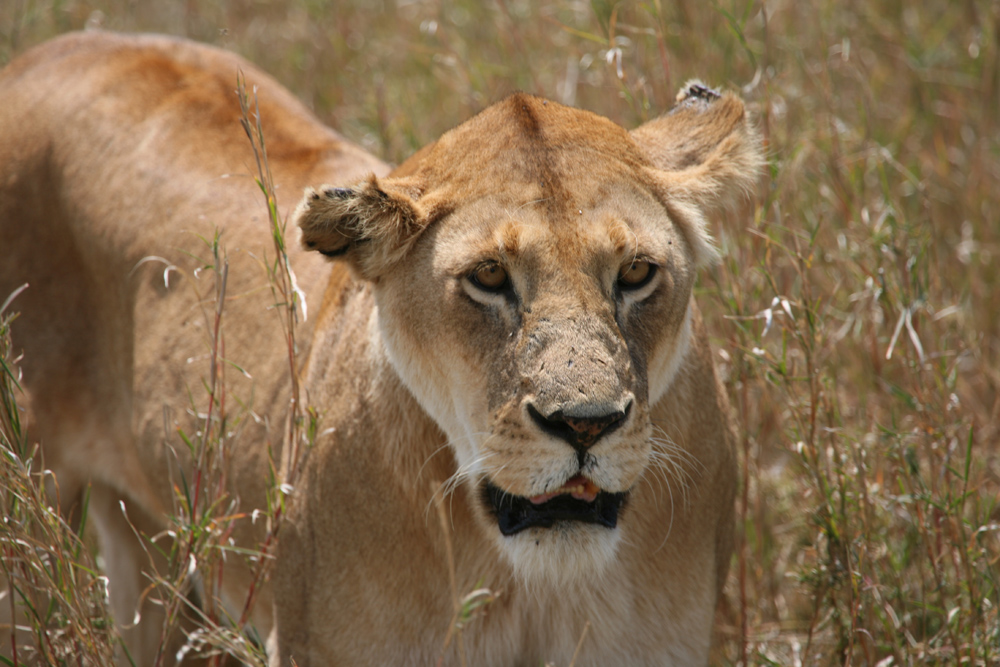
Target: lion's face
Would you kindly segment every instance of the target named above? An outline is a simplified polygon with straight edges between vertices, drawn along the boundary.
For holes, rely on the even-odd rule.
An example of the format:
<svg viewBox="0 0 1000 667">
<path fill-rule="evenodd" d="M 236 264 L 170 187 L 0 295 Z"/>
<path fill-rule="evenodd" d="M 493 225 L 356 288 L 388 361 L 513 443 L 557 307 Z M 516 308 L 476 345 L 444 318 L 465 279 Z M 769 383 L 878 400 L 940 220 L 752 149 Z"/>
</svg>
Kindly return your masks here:
<svg viewBox="0 0 1000 667">
<path fill-rule="evenodd" d="M 655 166 L 628 133 L 604 118 L 517 94 L 457 128 L 407 162 L 389 179 L 309 194 L 298 213 L 304 243 L 329 255 L 350 254 L 357 272 L 374 282 L 379 328 L 393 366 L 417 399 L 446 433 L 458 466 L 451 485 L 462 488 L 479 522 L 526 581 L 541 578 L 557 582 L 600 572 L 612 559 L 629 523 L 629 500 L 645 475 L 656 472 L 649 410 L 668 389 L 687 350 L 690 328 L 689 303 L 695 270 L 712 252 L 699 210 L 688 189 Z"/>
<path fill-rule="evenodd" d="M 377 288 L 380 325 L 395 365 L 424 407 L 446 431 L 459 465 L 458 479 L 470 487 L 481 516 L 505 552 L 527 572 L 566 570 L 573 561 L 593 569 L 607 560 L 619 538 L 618 517 L 651 460 L 649 406 L 665 389 L 685 349 L 686 316 L 693 272 L 691 251 L 653 195 L 619 176 L 608 181 L 584 168 L 574 176 L 573 197 L 548 203 L 541 187 L 529 182 L 515 184 L 514 192 L 483 196 L 455 211 L 417 242 L 405 269 L 387 273 Z"/>
</svg>

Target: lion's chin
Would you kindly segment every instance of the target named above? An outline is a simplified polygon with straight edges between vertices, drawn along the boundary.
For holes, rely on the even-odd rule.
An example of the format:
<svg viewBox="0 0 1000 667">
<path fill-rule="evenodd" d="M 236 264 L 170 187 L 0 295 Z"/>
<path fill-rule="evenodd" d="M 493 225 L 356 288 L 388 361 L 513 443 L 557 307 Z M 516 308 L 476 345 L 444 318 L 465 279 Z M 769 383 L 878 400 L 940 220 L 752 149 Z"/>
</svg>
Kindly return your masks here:
<svg viewBox="0 0 1000 667">
<path fill-rule="evenodd" d="M 512 536 L 503 536 L 498 533 L 498 546 L 514 571 L 515 577 L 529 588 L 549 588 L 564 589 L 585 580 L 591 582 L 598 580 L 616 558 L 622 531 L 597 525 L 574 522 L 558 522 L 549 528 L 528 528 Z"/>
</svg>

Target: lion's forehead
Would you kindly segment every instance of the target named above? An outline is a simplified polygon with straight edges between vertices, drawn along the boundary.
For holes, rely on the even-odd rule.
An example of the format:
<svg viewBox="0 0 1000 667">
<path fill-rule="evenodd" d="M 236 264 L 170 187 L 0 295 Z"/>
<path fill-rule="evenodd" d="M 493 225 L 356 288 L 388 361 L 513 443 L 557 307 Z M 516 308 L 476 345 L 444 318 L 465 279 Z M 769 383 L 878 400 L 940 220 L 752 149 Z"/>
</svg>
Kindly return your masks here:
<svg viewBox="0 0 1000 667">
<path fill-rule="evenodd" d="M 517 149 L 555 152 L 575 147 L 633 162 L 638 160 L 639 153 L 626 131 L 620 126 L 602 116 L 525 94 L 515 94 L 489 107 L 441 137 L 439 146 L 464 148 L 467 143 L 477 143 L 481 149 Z"/>
<path fill-rule="evenodd" d="M 401 173 L 419 173 L 430 181 L 445 182 L 469 195 L 490 190 L 500 183 L 521 189 L 535 188 L 542 199 L 562 204 L 586 193 L 580 191 L 579 184 L 588 177 L 599 182 L 618 174 L 628 173 L 633 179 L 641 180 L 649 164 L 644 154 L 624 129 L 607 119 L 594 114 L 523 94 L 516 94 L 492 106 L 444 135 L 427 151 L 423 151 L 401 167 Z"/>
</svg>

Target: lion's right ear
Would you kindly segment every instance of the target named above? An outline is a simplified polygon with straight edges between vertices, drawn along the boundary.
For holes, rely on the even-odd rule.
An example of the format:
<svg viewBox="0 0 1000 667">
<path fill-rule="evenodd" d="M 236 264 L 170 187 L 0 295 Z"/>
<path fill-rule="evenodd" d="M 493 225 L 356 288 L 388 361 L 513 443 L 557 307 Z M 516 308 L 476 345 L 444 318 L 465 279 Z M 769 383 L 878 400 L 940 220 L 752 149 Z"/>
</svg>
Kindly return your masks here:
<svg viewBox="0 0 1000 667">
<path fill-rule="evenodd" d="M 363 278 L 373 280 L 404 256 L 425 226 L 417 201 L 422 191 L 411 179 L 379 179 L 373 175 L 366 181 L 349 188 L 323 186 L 318 189 L 307 188 L 304 198 L 293 214 L 293 221 L 301 229 L 301 242 L 306 249 L 314 250 L 333 258 L 343 258 L 352 264 Z"/>
</svg>

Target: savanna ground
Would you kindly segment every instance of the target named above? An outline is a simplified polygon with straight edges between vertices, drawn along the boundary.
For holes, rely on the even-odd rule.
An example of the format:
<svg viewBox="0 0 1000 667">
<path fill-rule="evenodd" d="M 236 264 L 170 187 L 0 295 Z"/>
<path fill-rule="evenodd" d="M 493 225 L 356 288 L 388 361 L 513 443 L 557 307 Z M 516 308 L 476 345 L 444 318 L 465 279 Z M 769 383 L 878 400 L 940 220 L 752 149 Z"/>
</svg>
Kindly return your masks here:
<svg viewBox="0 0 1000 667">
<path fill-rule="evenodd" d="M 601 113 L 629 128 L 668 109 L 679 86 L 693 76 L 742 93 L 763 131 L 769 159 L 758 205 L 743 218 L 732 217 L 716 230 L 726 260 L 701 275 L 697 295 L 709 322 L 742 434 L 738 546 L 718 624 L 717 665 L 999 665 L 1000 661 L 1000 209 L 1000 3 L 995 0 L 696 1 L 516 0 L 277 1 L 239 0 L 169 2 L 7 0 L 0 4 L 0 64 L 51 36 L 87 26 L 178 34 L 232 49 L 260 65 L 304 99 L 323 120 L 375 153 L 395 162 L 511 90 L 520 89 Z M 45 656 L 69 663 L 101 663 L 100 637 L 115 638 L 102 620 L 101 581 L 92 570 L 53 566 L 91 557 L 42 507 L 32 507 L 28 465 L 7 450 L 3 497 L 5 515 L 42 528 L 49 542 L 24 535 L 13 520 L 3 522 L 5 570 L 10 569 L 19 539 L 40 554 L 36 571 L 58 570 L 59 608 L 43 617 L 50 630 L 35 636 Z M 232 635 L 218 644 L 238 655 Z"/>
</svg>

